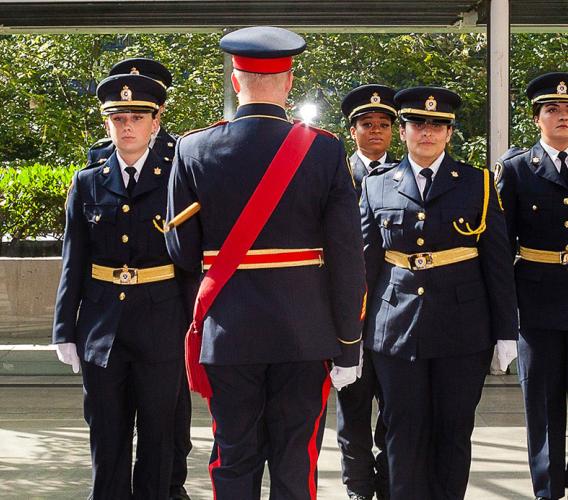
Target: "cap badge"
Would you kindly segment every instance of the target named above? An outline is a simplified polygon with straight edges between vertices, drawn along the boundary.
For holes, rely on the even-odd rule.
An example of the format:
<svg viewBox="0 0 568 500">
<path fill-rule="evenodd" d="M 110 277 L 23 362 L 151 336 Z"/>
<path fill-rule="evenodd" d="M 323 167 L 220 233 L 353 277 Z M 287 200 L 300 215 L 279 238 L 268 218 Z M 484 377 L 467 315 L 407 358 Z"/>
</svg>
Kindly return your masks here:
<svg viewBox="0 0 568 500">
<path fill-rule="evenodd" d="M 453 170 L 452 172 L 451 170 L 451 176 L 455 178 L 458 178 L 459 177 L 459 173 L 457 171 Z"/>
<path fill-rule="evenodd" d="M 437 107 L 437 102 L 434 97 L 435 96 L 429 96 L 429 97 L 425 102 L 425 110 L 430 111 L 436 111 Z"/>
<path fill-rule="evenodd" d="M 140 74 L 139 70 L 135 67 L 132 67 L 130 73 L 131 74 L 138 75 Z"/>
<path fill-rule="evenodd" d="M 379 104 L 381 101 L 379 94 L 376 92 L 374 92 L 370 99 L 370 102 L 373 104 Z"/>
<path fill-rule="evenodd" d="M 557 87 L 557 94 L 559 94 L 563 95 L 568 93 L 568 88 L 565 82 L 563 81 L 561 81 Z"/>
<path fill-rule="evenodd" d="M 129 87 L 125 85 L 125 87 L 124 85 L 120 94 L 121 96 L 121 100 L 126 101 L 131 101 L 132 99 L 132 92 L 129 88 Z"/>
<path fill-rule="evenodd" d="M 160 167 L 156 167 L 155 169 L 154 167 L 154 173 L 156 176 L 161 175 L 161 169 Z"/>
</svg>

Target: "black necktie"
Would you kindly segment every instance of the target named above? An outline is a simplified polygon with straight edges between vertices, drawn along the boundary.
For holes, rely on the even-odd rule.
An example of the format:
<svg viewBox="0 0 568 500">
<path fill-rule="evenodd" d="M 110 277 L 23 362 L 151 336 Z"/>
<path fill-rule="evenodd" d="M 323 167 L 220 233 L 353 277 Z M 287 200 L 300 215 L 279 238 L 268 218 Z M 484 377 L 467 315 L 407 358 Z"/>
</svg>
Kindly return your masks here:
<svg viewBox="0 0 568 500">
<path fill-rule="evenodd" d="M 378 160 L 374 160 L 369 163 L 369 169 L 371 169 L 375 168 L 380 165 L 380 162 Z"/>
<path fill-rule="evenodd" d="M 430 168 L 422 168 L 419 173 L 421 175 L 426 178 L 426 183 L 422 193 L 423 197 L 424 201 L 425 200 L 432 184 L 432 180 L 433 172 Z"/>
<path fill-rule="evenodd" d="M 566 158 L 568 157 L 568 153 L 565 152 L 567 151 L 562 151 L 558 153 L 558 157 L 561 161 L 560 170 L 560 175 L 566 184 L 568 185 L 568 167 L 566 163 Z"/>
<path fill-rule="evenodd" d="M 124 169 L 128 173 L 129 177 L 128 183 L 126 189 L 129 196 L 130 197 L 131 197 L 133 192 L 136 185 L 136 181 L 135 177 L 136 171 L 135 167 L 129 166 Z"/>
</svg>

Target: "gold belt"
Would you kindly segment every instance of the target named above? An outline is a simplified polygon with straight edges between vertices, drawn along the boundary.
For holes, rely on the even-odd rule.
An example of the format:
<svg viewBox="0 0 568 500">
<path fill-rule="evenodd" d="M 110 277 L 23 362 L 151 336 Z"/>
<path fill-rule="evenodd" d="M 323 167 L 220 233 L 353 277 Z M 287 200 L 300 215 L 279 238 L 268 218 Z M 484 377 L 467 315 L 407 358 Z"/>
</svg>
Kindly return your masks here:
<svg viewBox="0 0 568 500">
<path fill-rule="evenodd" d="M 406 268 L 412 270 L 422 270 L 451 264 L 475 258 L 479 255 L 476 247 L 460 247 L 441 251 L 407 254 L 400 252 L 391 250 L 387 250 L 385 254 L 385 260 L 390 263 L 399 267 Z"/>
<path fill-rule="evenodd" d="M 237 269 L 255 269 L 278 268 L 318 265 L 322 266 L 324 262 L 323 248 L 309 248 L 307 249 L 255 249 L 249 250 L 239 265 Z M 203 251 L 203 269 L 208 270 L 216 260 L 219 251 Z"/>
<path fill-rule="evenodd" d="M 542 263 L 557 264 L 568 265 L 568 251 L 552 251 L 533 249 L 520 246 L 520 257 L 525 260 L 529 261 Z"/>
<path fill-rule="evenodd" d="M 95 279 L 121 285 L 134 285 L 155 282 L 174 278 L 175 274 L 173 264 L 148 268 L 130 268 L 125 266 L 121 268 L 113 268 L 92 264 L 92 277 Z"/>
</svg>

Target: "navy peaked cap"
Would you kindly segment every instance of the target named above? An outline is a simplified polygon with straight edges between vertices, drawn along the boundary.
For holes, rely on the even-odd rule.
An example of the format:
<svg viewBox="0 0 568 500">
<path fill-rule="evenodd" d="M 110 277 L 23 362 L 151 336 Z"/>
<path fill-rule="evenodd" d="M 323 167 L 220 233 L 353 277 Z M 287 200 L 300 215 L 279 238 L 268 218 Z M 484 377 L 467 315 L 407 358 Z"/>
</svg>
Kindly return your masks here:
<svg viewBox="0 0 568 500">
<path fill-rule="evenodd" d="M 96 92 L 98 97 L 101 102 L 101 112 L 104 114 L 110 114 L 131 111 L 157 111 L 166 99 L 166 91 L 163 85 L 151 78 L 146 76 L 133 74 L 120 74 L 107 77 L 99 83 Z"/>
<path fill-rule="evenodd" d="M 356 118 L 368 113 L 375 112 L 385 113 L 392 118 L 396 118 L 397 112 L 394 102 L 395 90 L 386 86 L 375 84 L 369 84 L 360 86 L 350 91 L 343 99 L 341 105 L 341 110 L 351 124 Z"/>
<path fill-rule="evenodd" d="M 172 83 L 172 76 L 169 70 L 161 63 L 152 59 L 146 58 L 130 58 L 119 62 L 114 65 L 109 72 L 109 76 L 120 74 L 137 74 L 149 77 L 161 83 L 166 89 L 170 87 Z"/>
<path fill-rule="evenodd" d="M 462 103 L 461 97 L 456 93 L 445 88 L 435 87 L 424 87 L 420 86 L 401 90 L 397 92 L 394 98 L 395 104 L 399 110 L 399 116 L 404 120 L 411 121 L 431 119 L 439 123 L 445 123 L 452 124 L 455 120 L 455 113 Z"/>
<path fill-rule="evenodd" d="M 533 80 L 528 84 L 526 92 L 528 97 L 532 103 L 561 102 L 568 102 L 568 72 L 552 72 L 541 75 Z"/>
</svg>

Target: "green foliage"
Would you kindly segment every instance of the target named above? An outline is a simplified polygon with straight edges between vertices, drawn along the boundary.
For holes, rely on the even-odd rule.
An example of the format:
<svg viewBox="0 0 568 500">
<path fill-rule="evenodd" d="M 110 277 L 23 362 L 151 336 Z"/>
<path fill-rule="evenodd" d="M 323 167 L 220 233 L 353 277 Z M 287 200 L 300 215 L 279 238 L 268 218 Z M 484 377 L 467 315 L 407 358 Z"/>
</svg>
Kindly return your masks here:
<svg viewBox="0 0 568 500">
<path fill-rule="evenodd" d="M 50 236 L 58 238 L 62 238 L 65 219 L 64 206 L 67 190 L 77 167 L 73 166 L 54 168 L 50 166 L 36 163 L 32 165 L 16 167 L 5 167 L 0 169 L 0 240 L 5 237 L 9 237 L 15 240 Z"/>
</svg>

